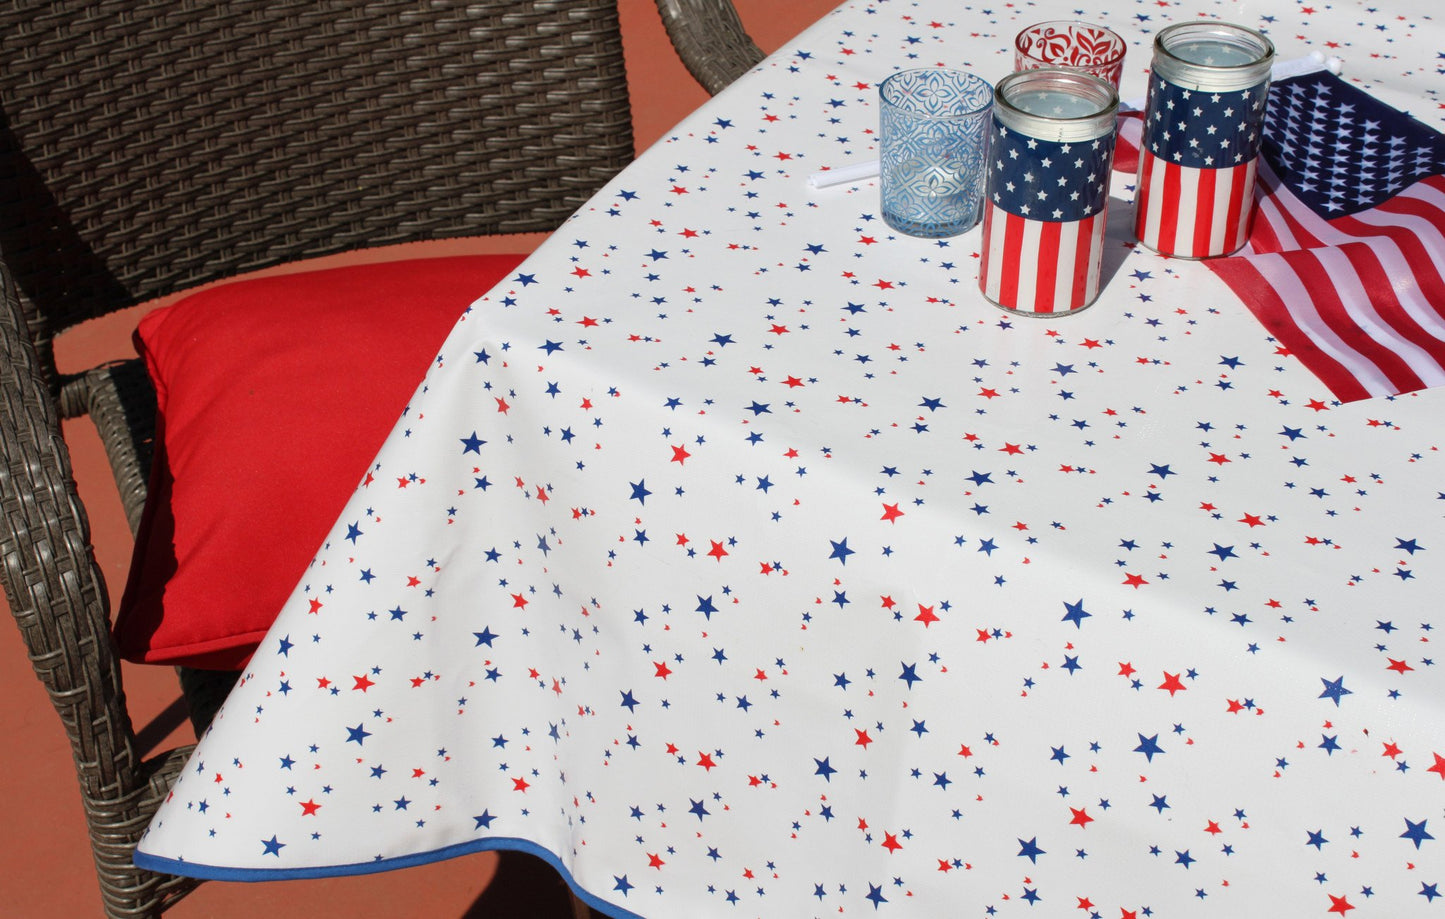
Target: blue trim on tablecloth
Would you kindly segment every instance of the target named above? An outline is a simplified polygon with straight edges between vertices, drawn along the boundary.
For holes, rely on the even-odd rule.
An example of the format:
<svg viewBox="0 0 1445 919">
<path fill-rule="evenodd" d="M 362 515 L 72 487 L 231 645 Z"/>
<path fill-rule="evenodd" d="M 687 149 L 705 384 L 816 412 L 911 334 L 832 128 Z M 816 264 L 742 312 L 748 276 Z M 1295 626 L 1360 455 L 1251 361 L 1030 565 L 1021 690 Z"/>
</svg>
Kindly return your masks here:
<svg viewBox="0 0 1445 919">
<path fill-rule="evenodd" d="M 252 882 L 325 878 L 369 874 L 417 866 L 484 851 L 517 851 L 540 858 L 558 872 L 577 897 L 593 909 L 615 919 L 643 919 L 640 915 L 602 900 L 581 888 L 553 852 L 527 839 L 507 837 L 488 837 L 435 850 L 366 862 L 340 865 L 290 868 L 231 868 L 162 857 L 139 851 L 134 852 L 133 863 L 140 869 L 209 880 Z"/>
</svg>

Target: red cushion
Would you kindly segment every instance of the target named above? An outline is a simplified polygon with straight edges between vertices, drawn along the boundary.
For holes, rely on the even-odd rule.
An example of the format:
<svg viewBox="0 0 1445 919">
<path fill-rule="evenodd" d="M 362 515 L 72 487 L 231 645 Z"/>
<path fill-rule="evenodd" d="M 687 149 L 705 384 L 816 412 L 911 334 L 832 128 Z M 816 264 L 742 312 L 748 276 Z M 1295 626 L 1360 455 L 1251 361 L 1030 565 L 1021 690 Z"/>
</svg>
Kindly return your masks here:
<svg viewBox="0 0 1445 919">
<path fill-rule="evenodd" d="M 158 395 L 156 446 L 149 493 L 115 627 L 116 643 L 126 660 L 220 669 L 242 667 L 296 584 L 407 404 L 450 330 L 469 303 L 512 273 L 522 255 L 414 259 L 247 280 L 205 290 L 145 316 L 134 336 Z"/>
</svg>

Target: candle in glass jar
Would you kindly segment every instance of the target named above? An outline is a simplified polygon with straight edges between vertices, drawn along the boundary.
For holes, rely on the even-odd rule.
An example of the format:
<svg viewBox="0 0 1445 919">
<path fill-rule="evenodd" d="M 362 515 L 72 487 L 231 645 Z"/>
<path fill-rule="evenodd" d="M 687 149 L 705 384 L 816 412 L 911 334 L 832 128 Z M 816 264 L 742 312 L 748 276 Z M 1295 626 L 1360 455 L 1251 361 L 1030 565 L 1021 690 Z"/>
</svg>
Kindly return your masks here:
<svg viewBox="0 0 1445 919">
<path fill-rule="evenodd" d="M 1255 170 L 1267 103 L 1274 48 L 1268 38 L 1256 30 L 1227 23 L 1200 21 L 1173 24 L 1156 34 L 1137 176 L 1135 202 L 1135 235 L 1144 246 L 1173 257 L 1208 258 L 1230 254 L 1245 245 L 1254 208 Z"/>
<path fill-rule="evenodd" d="M 987 300 L 1011 312 L 1032 316 L 1070 314 L 1094 303 L 1101 285 L 1109 186 L 1116 131 L 1117 92 L 1111 84 L 1088 74 L 1062 69 L 1047 68 L 1018 71 L 1002 78 L 996 88 L 979 275 L 979 289 Z"/>
</svg>

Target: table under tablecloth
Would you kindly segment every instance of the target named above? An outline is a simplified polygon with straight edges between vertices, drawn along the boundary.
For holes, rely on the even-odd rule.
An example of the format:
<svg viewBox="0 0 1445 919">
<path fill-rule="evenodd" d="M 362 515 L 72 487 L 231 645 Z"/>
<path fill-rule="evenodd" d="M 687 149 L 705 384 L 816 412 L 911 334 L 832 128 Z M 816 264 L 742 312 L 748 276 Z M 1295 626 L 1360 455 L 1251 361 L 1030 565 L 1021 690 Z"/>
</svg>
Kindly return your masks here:
<svg viewBox="0 0 1445 919">
<path fill-rule="evenodd" d="M 1342 404 L 1278 345 L 1208 268 L 1130 245 L 1132 176 L 1116 175 L 1103 297 L 1079 316 L 1022 319 L 988 305 L 977 290 L 979 231 L 939 242 L 903 237 L 883 225 L 874 183 L 810 190 L 808 173 L 876 156 L 877 83 L 896 68 L 944 64 L 1002 77 L 1019 27 L 1075 14 L 1058 0 L 993 7 L 878 1 L 845 4 L 702 108 L 607 186 L 502 286 L 478 293 L 140 845 L 140 865 L 204 877 L 262 879 L 368 872 L 492 848 L 517 848 L 547 857 L 597 909 L 645 916 L 1232 915 L 1432 915 L 1445 880 L 1445 688 L 1433 652 L 1445 543 L 1445 397 L 1440 390 Z M 1141 95 L 1154 31 L 1197 12 L 1267 29 L 1285 57 L 1318 48 L 1345 58 L 1346 75 L 1393 105 L 1438 108 L 1440 25 L 1418 2 L 1391 9 L 1274 5 L 1138 6 L 1094 15 L 1130 41 L 1122 95 Z"/>
</svg>

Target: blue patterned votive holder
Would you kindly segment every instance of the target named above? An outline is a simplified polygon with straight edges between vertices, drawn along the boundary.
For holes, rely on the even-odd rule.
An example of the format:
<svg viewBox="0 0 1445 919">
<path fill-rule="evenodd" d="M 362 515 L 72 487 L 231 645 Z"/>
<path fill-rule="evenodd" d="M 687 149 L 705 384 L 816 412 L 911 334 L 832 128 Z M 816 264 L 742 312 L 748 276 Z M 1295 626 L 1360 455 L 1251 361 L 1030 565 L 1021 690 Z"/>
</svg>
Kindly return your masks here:
<svg viewBox="0 0 1445 919">
<path fill-rule="evenodd" d="M 891 227 L 910 236 L 937 238 L 958 235 L 977 225 L 981 214 L 989 117 L 993 103 L 993 88 L 984 80 L 967 72 L 944 69 L 919 69 L 897 72 L 880 83 L 880 179 L 883 220 Z"/>
</svg>

